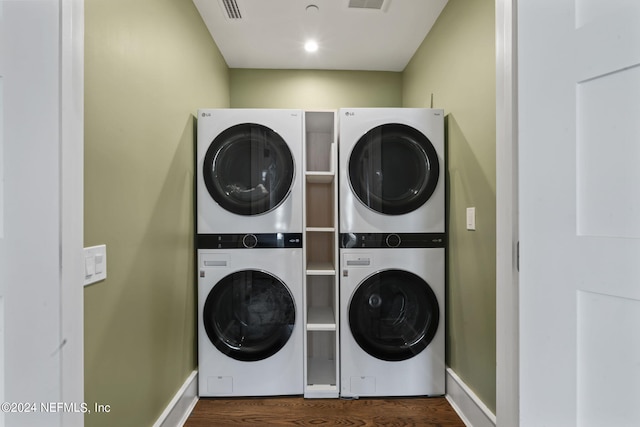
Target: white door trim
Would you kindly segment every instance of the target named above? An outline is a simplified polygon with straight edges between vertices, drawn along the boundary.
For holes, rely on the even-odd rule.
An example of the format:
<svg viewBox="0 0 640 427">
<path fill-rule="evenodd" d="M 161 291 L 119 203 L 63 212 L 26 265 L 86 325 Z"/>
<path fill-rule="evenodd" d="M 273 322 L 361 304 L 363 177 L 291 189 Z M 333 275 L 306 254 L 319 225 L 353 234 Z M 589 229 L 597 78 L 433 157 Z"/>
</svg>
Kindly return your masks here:
<svg viewBox="0 0 640 427">
<path fill-rule="evenodd" d="M 60 178 L 61 198 L 60 202 L 61 216 L 61 251 L 60 255 L 61 269 L 61 305 L 60 309 L 62 345 L 61 370 L 61 397 L 64 402 L 84 402 L 84 315 L 83 311 L 84 291 L 83 225 L 84 207 L 83 202 L 84 130 L 84 0 L 60 0 L 60 112 L 60 139 L 61 143 L 60 156 L 61 174 Z M 79 427 L 84 426 L 84 415 L 65 411 L 62 415 L 62 426 Z"/>
<path fill-rule="evenodd" d="M 517 0 L 496 0 L 496 216 L 496 342 L 496 416 L 497 426 L 518 427 L 519 420 L 519 301 L 517 261 L 518 223 L 518 180 L 517 119 L 517 47 L 516 8 Z"/>
</svg>

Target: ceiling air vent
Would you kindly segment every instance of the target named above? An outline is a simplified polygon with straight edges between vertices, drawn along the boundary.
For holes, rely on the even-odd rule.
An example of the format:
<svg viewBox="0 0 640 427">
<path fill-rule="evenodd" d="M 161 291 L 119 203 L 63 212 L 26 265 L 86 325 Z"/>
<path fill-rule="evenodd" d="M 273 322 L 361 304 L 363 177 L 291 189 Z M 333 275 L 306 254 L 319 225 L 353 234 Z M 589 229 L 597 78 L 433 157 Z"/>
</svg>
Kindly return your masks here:
<svg viewBox="0 0 640 427">
<path fill-rule="evenodd" d="M 372 9 L 381 10 L 386 0 L 349 0 L 348 8 L 365 9 Z"/>
<path fill-rule="evenodd" d="M 238 4 L 236 0 L 219 0 L 225 12 L 228 19 L 241 19 L 242 17 Z"/>
</svg>

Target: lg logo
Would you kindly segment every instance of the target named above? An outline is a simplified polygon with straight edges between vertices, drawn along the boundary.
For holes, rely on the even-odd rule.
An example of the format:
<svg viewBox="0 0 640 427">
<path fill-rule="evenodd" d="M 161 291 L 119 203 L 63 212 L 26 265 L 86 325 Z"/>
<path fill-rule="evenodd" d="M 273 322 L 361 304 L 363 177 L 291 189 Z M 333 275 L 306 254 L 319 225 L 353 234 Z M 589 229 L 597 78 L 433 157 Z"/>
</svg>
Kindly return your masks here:
<svg viewBox="0 0 640 427">
<path fill-rule="evenodd" d="M 201 117 L 210 117 L 211 115 L 211 113 L 202 112 Z"/>
<path fill-rule="evenodd" d="M 350 117 L 355 116 L 355 113 L 351 111 L 346 111 L 345 114 L 345 116 Z"/>
</svg>

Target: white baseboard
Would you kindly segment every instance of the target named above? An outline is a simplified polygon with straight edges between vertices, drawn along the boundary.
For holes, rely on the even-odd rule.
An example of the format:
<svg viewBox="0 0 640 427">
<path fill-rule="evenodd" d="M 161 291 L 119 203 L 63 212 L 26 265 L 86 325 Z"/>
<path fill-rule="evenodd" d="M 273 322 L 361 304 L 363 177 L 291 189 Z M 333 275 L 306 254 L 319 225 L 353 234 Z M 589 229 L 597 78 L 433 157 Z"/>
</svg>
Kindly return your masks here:
<svg viewBox="0 0 640 427">
<path fill-rule="evenodd" d="M 446 373 L 446 389 L 447 391 L 446 398 L 465 424 L 468 427 L 496 427 L 496 417 L 475 394 L 456 374 L 451 368 L 447 368 Z"/>
<path fill-rule="evenodd" d="M 181 427 L 183 426 L 198 400 L 198 382 L 197 384 L 198 371 L 194 370 L 187 378 L 182 386 L 173 398 L 160 416 L 152 427 Z"/>
</svg>

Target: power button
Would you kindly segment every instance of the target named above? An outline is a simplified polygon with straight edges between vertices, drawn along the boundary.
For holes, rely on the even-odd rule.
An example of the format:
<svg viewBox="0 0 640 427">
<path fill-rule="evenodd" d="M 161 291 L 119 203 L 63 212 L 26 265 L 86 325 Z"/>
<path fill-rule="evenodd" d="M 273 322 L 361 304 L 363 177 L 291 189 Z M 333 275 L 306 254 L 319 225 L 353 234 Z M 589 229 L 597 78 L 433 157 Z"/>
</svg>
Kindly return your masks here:
<svg viewBox="0 0 640 427">
<path fill-rule="evenodd" d="M 401 239 L 399 235 L 397 234 L 390 234 L 386 237 L 385 241 L 388 247 L 395 248 L 401 245 Z"/>
<path fill-rule="evenodd" d="M 255 248 L 257 245 L 258 241 L 257 237 L 253 234 L 248 234 L 243 237 L 242 242 L 244 247 L 247 248 Z"/>
</svg>

